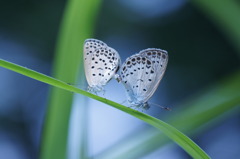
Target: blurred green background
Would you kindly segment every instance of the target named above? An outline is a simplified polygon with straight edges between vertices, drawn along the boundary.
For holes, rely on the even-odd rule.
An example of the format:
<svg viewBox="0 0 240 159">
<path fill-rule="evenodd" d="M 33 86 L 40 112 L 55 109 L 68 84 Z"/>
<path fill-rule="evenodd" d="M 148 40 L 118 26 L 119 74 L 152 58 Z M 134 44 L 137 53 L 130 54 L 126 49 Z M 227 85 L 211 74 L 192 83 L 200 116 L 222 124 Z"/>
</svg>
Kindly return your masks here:
<svg viewBox="0 0 240 159">
<path fill-rule="evenodd" d="M 240 1 L 233 0 L 222 2 L 217 1 L 195 0 L 190 1 L 184 0 L 154 0 L 150 1 L 138 0 L 129 1 L 125 0 L 117 1 L 104 0 L 101 4 L 97 17 L 96 25 L 92 27 L 95 31 L 93 37 L 102 40 L 118 51 L 123 61 L 128 57 L 142 49 L 155 47 L 169 51 L 169 64 L 159 88 L 150 101 L 153 103 L 171 107 L 174 111 L 168 112 L 154 106 L 146 113 L 168 121 L 177 121 L 178 114 L 192 111 L 185 111 L 193 105 L 188 104 L 205 94 L 209 99 L 199 99 L 199 106 L 195 111 L 202 112 L 217 103 L 224 104 L 223 100 L 232 97 L 240 97 L 240 81 L 235 83 L 227 90 L 229 81 L 238 81 L 240 64 L 239 58 L 240 52 Z M 48 75 L 52 75 L 52 67 L 55 56 L 55 49 L 61 22 L 67 2 L 62 0 L 43 1 L 29 0 L 0 1 L 0 58 L 25 66 Z M 0 88 L 0 158 L 17 159 L 38 159 L 44 120 L 46 113 L 49 90 L 48 86 L 4 69 L 0 68 L 1 77 Z M 113 152 L 116 150 L 107 150 L 114 145 L 118 145 L 124 138 L 127 142 L 136 134 L 150 128 L 141 122 L 112 108 L 108 108 L 103 104 L 90 100 L 88 104 L 89 108 L 88 115 L 89 131 L 87 136 L 89 148 L 88 152 L 90 156 L 102 156 L 109 151 Z M 206 119 L 205 123 L 199 126 L 199 130 L 194 127 L 194 131 L 187 129 L 186 134 L 191 134 L 191 138 L 213 158 L 223 159 L 228 158 L 238 158 L 240 148 L 239 103 L 235 103 L 234 109 L 226 104 L 226 113 L 222 111 L 216 119 L 210 122 L 205 114 L 196 117 Z M 177 146 L 168 144 L 164 147 L 156 146 L 144 154 L 138 152 L 140 158 L 169 158 L 184 159 L 190 157 Z M 79 128 L 70 128 L 70 134 L 68 146 L 68 158 L 79 158 Z M 106 88 L 106 98 L 122 103 L 125 99 L 124 88 L 112 80 Z M 77 115 L 77 107 L 75 113 L 72 113 L 71 125 L 79 125 Z M 175 122 L 175 126 L 181 129 L 181 125 Z M 222 95 L 220 99 L 217 93 L 222 91 Z M 84 84 L 78 87 L 85 89 Z M 80 41 L 78 46 L 83 47 Z M 211 94 L 212 88 L 216 91 Z M 140 136 L 135 140 L 141 140 Z M 190 121 L 186 120 L 186 124 Z"/>
</svg>

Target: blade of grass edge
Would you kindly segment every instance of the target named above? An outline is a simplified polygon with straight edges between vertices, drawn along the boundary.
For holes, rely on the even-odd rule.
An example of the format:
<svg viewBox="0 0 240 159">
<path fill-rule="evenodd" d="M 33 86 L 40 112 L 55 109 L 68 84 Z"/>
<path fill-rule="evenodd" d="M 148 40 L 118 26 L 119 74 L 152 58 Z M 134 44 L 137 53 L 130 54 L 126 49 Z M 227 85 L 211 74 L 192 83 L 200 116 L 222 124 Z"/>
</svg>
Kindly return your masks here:
<svg viewBox="0 0 240 159">
<path fill-rule="evenodd" d="M 240 100 L 240 92 L 239 94 L 240 86 L 239 82 L 240 80 L 240 73 L 239 71 L 225 79 L 220 81 L 212 87 L 204 90 L 194 96 L 189 100 L 185 103 L 181 104 L 180 109 L 175 109 L 170 113 L 166 119 L 170 124 L 182 131 L 188 134 L 195 135 L 218 123 L 220 123 L 225 119 L 239 112 Z M 130 135 L 123 139 L 119 142 L 111 146 L 104 151 L 94 157 L 98 159 L 109 158 L 113 158 L 117 159 L 129 157 L 130 158 L 138 158 L 150 153 L 160 148 L 169 141 L 164 138 L 161 132 L 157 132 L 154 128 L 145 128 L 144 129 L 135 131 Z M 236 110 L 238 107 L 238 111 Z"/>
<path fill-rule="evenodd" d="M 238 49 L 239 56 L 240 54 L 240 47 L 239 43 L 240 39 L 240 28 L 239 30 L 240 24 L 240 17 L 239 19 L 240 13 L 240 7 L 238 2 L 234 0 L 222 1 L 214 0 L 208 1 L 210 0 L 191 0 L 192 3 L 197 7 L 203 11 L 213 22 L 217 24 L 216 26 L 222 30 L 225 35 L 233 45 L 236 49 Z"/>
<path fill-rule="evenodd" d="M 210 157 L 197 145 L 189 138 L 175 128 L 164 122 L 146 114 L 137 111 L 117 103 L 98 96 L 82 90 L 72 86 L 66 83 L 48 76 L 15 64 L 6 61 L 1 59 L 0 62 L 0 66 L 6 68 L 24 75 L 37 80 L 51 85 L 62 89 L 81 94 L 83 95 L 99 101 L 118 109 L 135 117 L 155 127 L 160 130 L 167 136 L 174 141 L 179 145 L 190 155 L 194 158 L 209 159 Z"/>
<path fill-rule="evenodd" d="M 81 63 L 82 55 L 82 45 L 85 39 L 91 37 L 93 33 L 95 19 L 99 5 L 101 1 L 99 0 L 96 1 L 92 0 L 85 1 L 83 0 L 69 0 L 66 5 L 60 30 L 58 39 L 57 41 L 56 50 L 53 68 L 53 76 L 59 79 L 66 81 L 70 83 L 76 83 L 79 74 L 83 74 L 83 71 Z M 41 146 L 40 158 L 45 159 L 51 159 L 53 158 L 64 159 L 67 157 L 67 153 L 69 122 L 73 97 L 73 93 L 68 92 L 57 88 L 52 88 L 50 93 L 47 114 L 45 121 Z M 83 146 L 82 152 L 79 152 L 83 155 L 82 158 L 86 158 L 86 151 L 87 146 Z M 82 127 L 83 131 L 87 131 L 86 127 Z M 84 101 L 78 104 L 83 106 Z M 85 143 L 81 143 L 81 145 L 86 145 Z M 82 142 L 87 141 L 85 140 L 81 140 Z"/>
</svg>

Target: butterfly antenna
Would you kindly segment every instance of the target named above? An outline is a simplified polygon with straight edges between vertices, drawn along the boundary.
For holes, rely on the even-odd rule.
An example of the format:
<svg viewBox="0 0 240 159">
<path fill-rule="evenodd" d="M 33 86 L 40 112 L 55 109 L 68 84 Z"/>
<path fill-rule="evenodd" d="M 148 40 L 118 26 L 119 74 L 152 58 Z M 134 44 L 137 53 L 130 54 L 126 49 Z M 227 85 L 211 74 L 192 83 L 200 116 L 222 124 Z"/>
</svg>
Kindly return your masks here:
<svg viewBox="0 0 240 159">
<path fill-rule="evenodd" d="M 165 110 L 169 111 L 173 110 L 171 108 L 162 106 L 154 103 L 149 103 L 152 105 L 154 105 L 160 107 L 160 108 Z"/>
</svg>

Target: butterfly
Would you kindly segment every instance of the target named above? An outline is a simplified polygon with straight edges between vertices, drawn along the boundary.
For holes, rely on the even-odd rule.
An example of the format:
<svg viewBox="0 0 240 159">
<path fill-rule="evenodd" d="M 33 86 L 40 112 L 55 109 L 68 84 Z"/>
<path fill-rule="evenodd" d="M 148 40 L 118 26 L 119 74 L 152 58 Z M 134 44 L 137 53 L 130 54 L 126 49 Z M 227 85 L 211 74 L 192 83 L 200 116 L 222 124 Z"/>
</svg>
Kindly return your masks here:
<svg viewBox="0 0 240 159">
<path fill-rule="evenodd" d="M 115 76 L 120 66 L 120 61 L 121 63 L 120 57 L 117 51 L 110 47 L 108 45 L 101 41 L 96 39 L 86 39 L 84 43 L 84 67 L 87 83 L 88 81 L 88 91 L 91 92 L 98 92 L 102 91 L 104 86 Z"/>
<path fill-rule="evenodd" d="M 129 102 L 131 106 L 141 107 L 144 109 L 149 109 L 150 107 L 147 101 L 149 100 L 149 99 L 154 93 L 158 87 L 166 69 L 168 61 L 168 55 L 167 51 L 155 48 L 150 48 L 141 51 L 138 53 L 127 58 L 125 62 L 123 64 L 120 69 L 120 77 L 121 81 L 125 87 L 126 89 L 128 102 Z"/>
</svg>

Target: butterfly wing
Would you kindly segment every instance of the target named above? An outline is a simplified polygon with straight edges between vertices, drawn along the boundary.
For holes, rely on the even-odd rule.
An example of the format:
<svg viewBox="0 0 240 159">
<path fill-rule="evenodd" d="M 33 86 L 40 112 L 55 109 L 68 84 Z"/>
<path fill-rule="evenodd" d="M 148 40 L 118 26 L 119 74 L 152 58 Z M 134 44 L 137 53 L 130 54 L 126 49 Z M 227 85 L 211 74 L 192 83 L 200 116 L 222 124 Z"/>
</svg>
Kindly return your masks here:
<svg viewBox="0 0 240 159">
<path fill-rule="evenodd" d="M 152 48 L 148 48 L 150 49 L 147 49 L 140 51 L 141 56 L 148 58 L 152 63 L 153 70 L 155 75 L 151 80 L 150 82 L 148 91 L 145 93 L 147 94 L 146 99 L 147 100 L 151 97 L 158 87 L 160 83 L 161 79 L 162 79 L 166 69 L 168 61 L 168 55 L 167 51 L 160 49 Z M 150 79 L 149 77 L 148 81 Z"/>
<path fill-rule="evenodd" d="M 95 89 L 95 91 L 100 91 L 104 85 L 106 85 L 109 80 L 111 80 L 117 71 L 120 63 L 120 57 L 117 51 L 110 47 L 109 47 L 103 42 L 99 40 L 93 39 L 87 39 L 84 44 L 84 65 L 86 78 L 88 83 L 91 88 Z"/>
<path fill-rule="evenodd" d="M 166 68 L 168 56 L 167 57 L 167 52 L 160 49 L 146 49 L 137 54 L 132 56 L 128 58 L 127 59 L 122 66 L 120 71 L 120 75 L 123 83 L 127 91 L 128 98 L 130 103 L 134 105 L 141 105 L 147 102 L 147 101 L 153 94 L 156 90 L 161 80 Z"/>
</svg>

